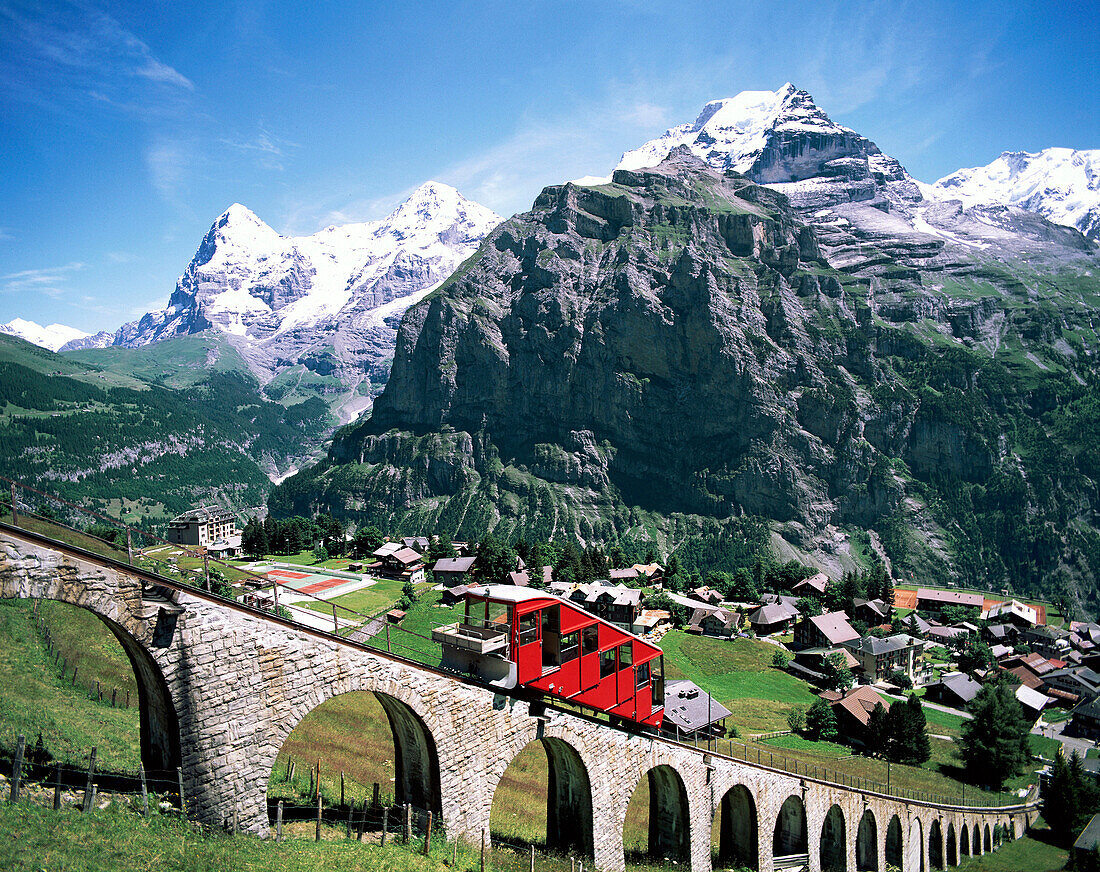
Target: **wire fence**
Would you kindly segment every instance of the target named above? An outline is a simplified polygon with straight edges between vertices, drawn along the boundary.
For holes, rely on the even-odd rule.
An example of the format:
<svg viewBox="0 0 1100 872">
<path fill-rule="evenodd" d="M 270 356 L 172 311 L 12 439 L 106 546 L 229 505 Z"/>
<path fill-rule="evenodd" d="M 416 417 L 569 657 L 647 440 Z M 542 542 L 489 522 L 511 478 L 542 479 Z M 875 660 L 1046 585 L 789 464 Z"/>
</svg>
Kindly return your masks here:
<svg viewBox="0 0 1100 872">
<path fill-rule="evenodd" d="M 321 602 L 333 613 L 333 629 L 330 633 L 299 621 L 279 605 L 280 583 L 272 578 L 235 566 L 87 508 L 1 475 L 0 482 L 8 483 L 11 497 L 10 514 L 13 526 L 20 527 L 22 519 L 33 518 L 89 538 L 88 530 L 73 526 L 81 515 L 92 517 L 99 524 L 110 525 L 125 533 L 128 548 L 124 552 L 114 541 L 91 537 L 113 551 L 103 556 L 135 566 L 163 584 L 163 593 L 170 595 L 180 584 L 205 591 L 206 595 L 240 608 L 297 626 L 309 632 L 333 637 L 346 643 L 359 645 L 437 672 L 445 672 L 438 663 L 426 663 L 424 650 L 434 650 L 435 643 L 428 637 L 385 620 L 382 614 L 367 615 L 308 593 L 293 591 L 294 595 Z M 916 802 L 960 808 L 1013 807 L 1035 802 L 1036 788 L 1026 798 L 1008 794 L 994 794 L 961 786 L 957 795 L 911 788 L 867 777 L 745 743 L 710 737 L 690 742 L 645 731 L 650 738 L 836 786 Z M 247 605 L 213 591 L 209 566 L 221 566 L 239 576 L 247 587 L 270 587 L 273 597 L 270 605 Z M 543 706 L 610 727 L 638 733 L 643 730 L 621 723 L 611 724 L 605 714 L 576 705 L 564 706 L 546 697 Z M 203 562 L 201 571 L 171 565 L 148 550 L 153 545 L 167 545 Z M 341 614 L 361 626 L 381 622 L 369 640 L 362 642 L 346 639 L 338 621 Z M 31 493 L 68 512 L 68 522 L 33 511 L 23 493 Z M 452 675 L 468 683 L 488 686 L 468 675 L 452 671 Z M 102 687 L 94 693 L 98 699 L 102 694 Z"/>
</svg>

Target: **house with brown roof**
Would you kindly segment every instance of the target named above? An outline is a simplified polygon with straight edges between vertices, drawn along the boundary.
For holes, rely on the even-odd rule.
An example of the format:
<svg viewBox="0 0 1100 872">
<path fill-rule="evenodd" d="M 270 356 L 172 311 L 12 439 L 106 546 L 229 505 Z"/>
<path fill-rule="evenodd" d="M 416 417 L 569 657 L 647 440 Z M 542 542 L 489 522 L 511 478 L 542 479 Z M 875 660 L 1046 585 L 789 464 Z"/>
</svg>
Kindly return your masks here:
<svg viewBox="0 0 1100 872">
<path fill-rule="evenodd" d="M 945 607 L 952 606 L 968 608 L 975 608 L 980 612 L 984 605 L 984 598 L 982 594 L 940 589 L 933 589 L 919 588 L 917 592 L 917 609 L 929 613 L 939 615 Z"/>
<path fill-rule="evenodd" d="M 629 584 L 636 583 L 640 576 L 638 571 L 632 567 L 627 568 L 611 569 L 608 573 L 608 577 L 612 582 Z"/>
<path fill-rule="evenodd" d="M 741 616 L 738 612 L 716 607 L 709 608 L 701 607 L 695 609 L 691 617 L 689 624 L 684 630 L 689 633 L 726 638 L 736 635 L 740 625 Z"/>
<path fill-rule="evenodd" d="M 711 605 L 720 605 L 724 599 L 720 592 L 705 586 L 692 589 L 692 596 L 702 602 Z"/>
<path fill-rule="evenodd" d="M 802 648 L 833 647 L 859 639 L 860 635 L 851 625 L 845 612 L 835 611 L 805 618 L 795 626 L 794 637 L 794 647 Z"/>
<path fill-rule="evenodd" d="M 400 543 L 396 543 L 399 547 L 380 556 L 378 566 L 380 574 L 384 577 L 415 583 L 425 581 L 425 569 L 422 556 L 412 549 L 403 547 Z M 374 555 L 379 555 L 377 550 Z"/>
<path fill-rule="evenodd" d="M 885 700 L 868 685 L 858 685 L 842 695 L 834 693 L 820 694 L 830 705 L 836 717 L 839 733 L 856 744 L 862 745 L 866 744 L 866 732 L 873 711 L 878 704 L 888 711 L 890 706 L 889 701 Z"/>
<path fill-rule="evenodd" d="M 853 602 L 852 616 L 853 620 L 862 621 L 870 627 L 876 627 L 889 622 L 890 616 L 890 607 L 883 599 L 869 599 L 855 598 Z"/>
<path fill-rule="evenodd" d="M 826 587 L 829 582 L 828 576 L 823 573 L 817 573 L 801 581 L 794 585 L 792 592 L 800 597 L 809 597 L 818 598 L 824 595 Z"/>
</svg>

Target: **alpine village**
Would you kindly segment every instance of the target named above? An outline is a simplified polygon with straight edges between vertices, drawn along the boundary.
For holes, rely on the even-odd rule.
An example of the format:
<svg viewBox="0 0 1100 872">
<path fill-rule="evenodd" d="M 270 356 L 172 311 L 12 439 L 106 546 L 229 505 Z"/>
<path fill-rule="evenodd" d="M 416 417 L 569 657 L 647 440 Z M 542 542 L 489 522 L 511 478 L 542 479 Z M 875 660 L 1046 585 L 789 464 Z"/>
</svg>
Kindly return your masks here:
<svg viewBox="0 0 1100 872">
<path fill-rule="evenodd" d="M 16 870 L 182 869 L 648 872 L 652 870 L 1096 870 L 1100 856 L 1100 151 L 1011 152 L 928 185 L 797 84 L 743 91 L 618 146 L 610 174 L 544 185 L 527 209 L 505 218 L 439 181 L 412 186 L 386 217 L 292 236 L 236 202 L 215 218 L 177 280 L 166 305 L 100 334 L 15 318 L 0 330 L 0 867 Z M 98 10 L 89 25 L 105 56 L 158 64 L 147 74 L 197 100 L 120 17 Z M 30 26 L 63 27 L 44 11 L 3 13 L 32 64 Z M 842 117 L 861 118 L 834 87 L 822 86 Z M 29 286 L 13 271 L 0 295 Z M 268 140 L 267 157 L 301 148 Z"/>
</svg>

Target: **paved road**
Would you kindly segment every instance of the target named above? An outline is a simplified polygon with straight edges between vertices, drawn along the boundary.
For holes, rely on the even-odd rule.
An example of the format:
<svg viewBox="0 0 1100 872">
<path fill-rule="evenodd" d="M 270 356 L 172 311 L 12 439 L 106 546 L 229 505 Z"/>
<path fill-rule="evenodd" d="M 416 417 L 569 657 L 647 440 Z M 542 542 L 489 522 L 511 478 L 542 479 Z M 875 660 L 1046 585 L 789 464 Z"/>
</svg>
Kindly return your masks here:
<svg viewBox="0 0 1100 872">
<path fill-rule="evenodd" d="M 1076 750 L 1081 758 L 1084 758 L 1088 750 L 1098 746 L 1092 740 L 1063 735 L 1063 731 L 1068 722 L 1049 724 L 1040 720 L 1031 732 L 1035 734 L 1054 738 L 1061 742 L 1064 751 L 1067 755 Z"/>
</svg>

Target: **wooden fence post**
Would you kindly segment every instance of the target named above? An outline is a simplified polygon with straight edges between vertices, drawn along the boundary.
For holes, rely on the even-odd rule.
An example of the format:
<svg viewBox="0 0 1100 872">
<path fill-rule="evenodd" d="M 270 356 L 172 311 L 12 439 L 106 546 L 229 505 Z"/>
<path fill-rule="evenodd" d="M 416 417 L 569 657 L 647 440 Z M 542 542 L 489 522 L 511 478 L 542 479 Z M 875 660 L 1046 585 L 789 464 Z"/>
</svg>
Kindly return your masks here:
<svg viewBox="0 0 1100 872">
<path fill-rule="evenodd" d="M 141 784 L 143 812 L 142 813 L 144 817 L 148 817 L 148 794 L 146 777 L 146 773 L 143 764 L 141 764 L 139 769 Z"/>
<path fill-rule="evenodd" d="M 318 788 L 317 797 L 317 811 L 316 818 L 315 841 L 319 842 L 321 837 L 322 802 L 320 790 Z"/>
<path fill-rule="evenodd" d="M 406 803 L 404 807 L 404 842 L 407 846 L 411 841 L 412 833 L 412 807 L 410 803 Z"/>
<path fill-rule="evenodd" d="M 187 818 L 185 797 L 184 782 L 181 767 L 177 767 L 177 778 L 179 794 L 181 815 L 185 818 Z"/>
<path fill-rule="evenodd" d="M 387 835 L 389 806 L 382 809 L 382 820 L 381 847 L 385 847 Z"/>
<path fill-rule="evenodd" d="M 340 804 L 342 807 L 345 803 L 345 777 L 344 772 L 342 769 L 340 772 Z"/>
<path fill-rule="evenodd" d="M 362 801 L 361 813 L 357 830 L 357 840 L 362 843 L 365 828 L 367 809 L 367 798 L 365 794 Z"/>
<path fill-rule="evenodd" d="M 483 828 L 481 835 L 480 864 L 480 872 L 484 872 L 485 868 L 485 832 Z"/>
<path fill-rule="evenodd" d="M 430 810 L 427 815 L 423 847 L 423 853 L 426 857 L 430 851 L 430 847 L 432 823 L 432 813 Z"/>
<path fill-rule="evenodd" d="M 53 806 L 54 811 L 60 810 L 61 804 L 61 765 L 57 764 L 55 772 L 55 780 Z"/>
<path fill-rule="evenodd" d="M 22 771 L 25 743 L 25 735 L 19 734 L 17 741 L 17 745 L 13 767 L 12 775 L 10 799 L 13 803 L 18 801 L 19 797 L 22 775 Z"/>
<path fill-rule="evenodd" d="M 337 615 L 337 607 L 335 603 L 333 603 L 332 608 L 334 627 L 334 634 L 339 636 L 339 627 Z"/>
<path fill-rule="evenodd" d="M 133 556 L 132 537 L 131 530 L 127 527 L 126 536 L 127 541 L 128 563 L 133 566 Z"/>
<path fill-rule="evenodd" d="M 13 526 L 18 526 L 19 522 L 17 509 L 16 486 L 13 482 L 10 489 L 11 493 L 11 509 Z"/>
<path fill-rule="evenodd" d="M 276 829 L 276 842 L 278 843 L 282 841 L 283 801 L 279 799 L 277 806 Z"/>
<path fill-rule="evenodd" d="M 94 746 L 90 754 L 88 770 L 82 810 L 85 812 L 90 812 L 93 799 L 93 791 L 94 789 L 93 780 L 95 768 L 97 750 Z"/>
<path fill-rule="evenodd" d="M 372 807 L 376 809 L 380 807 L 380 784 L 376 781 L 373 785 Z"/>
<path fill-rule="evenodd" d="M 530 872 L 535 872 L 535 848 L 533 844 L 530 847 Z"/>
</svg>

